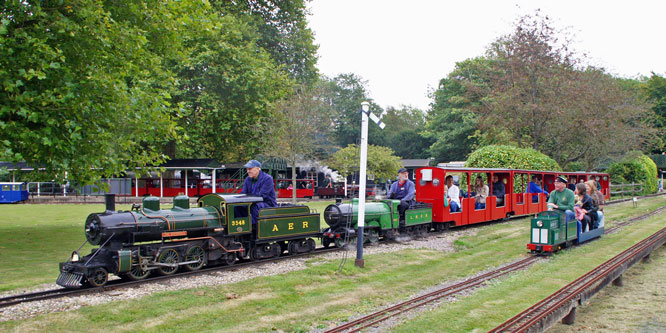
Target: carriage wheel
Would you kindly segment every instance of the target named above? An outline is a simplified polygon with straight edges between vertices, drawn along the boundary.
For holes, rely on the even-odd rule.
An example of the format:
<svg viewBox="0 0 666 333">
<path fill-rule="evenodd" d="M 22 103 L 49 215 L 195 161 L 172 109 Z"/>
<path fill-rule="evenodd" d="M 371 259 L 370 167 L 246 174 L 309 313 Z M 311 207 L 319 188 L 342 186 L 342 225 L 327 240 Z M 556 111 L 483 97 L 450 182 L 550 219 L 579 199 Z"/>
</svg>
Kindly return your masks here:
<svg viewBox="0 0 666 333">
<path fill-rule="evenodd" d="M 291 255 L 298 254 L 298 245 L 300 241 L 290 241 L 288 244 L 288 253 Z"/>
<path fill-rule="evenodd" d="M 107 283 L 108 279 L 108 273 L 106 269 L 101 267 L 100 268 L 96 268 L 91 275 L 87 277 L 86 284 L 92 287 L 99 287 L 103 286 Z"/>
<path fill-rule="evenodd" d="M 233 252 L 227 252 L 224 257 L 223 259 L 224 264 L 229 266 L 235 264 L 237 259 L 237 255 Z"/>
<path fill-rule="evenodd" d="M 158 258 L 158 262 L 164 264 L 176 264 L 179 262 L 179 256 L 175 249 L 168 249 L 163 251 Z M 168 275 L 172 274 L 176 272 L 179 266 L 175 266 L 158 266 L 158 271 L 163 275 Z"/>
<path fill-rule="evenodd" d="M 189 248 L 186 253 L 185 261 L 192 261 L 196 260 L 198 262 L 194 263 L 185 265 L 185 268 L 190 271 L 194 271 L 199 269 L 204 266 L 205 260 L 205 256 L 206 254 L 202 247 L 196 245 Z"/>
<path fill-rule="evenodd" d="M 309 238 L 308 238 L 306 242 L 307 242 L 308 250 L 308 252 L 310 252 L 314 251 L 316 247 L 316 243 L 313 239 Z"/>
<path fill-rule="evenodd" d="M 376 244 L 379 240 L 379 235 L 378 231 L 374 229 L 370 229 L 367 233 L 367 237 L 366 238 L 368 242 L 372 244 Z"/>
<path fill-rule="evenodd" d="M 279 257 L 282 253 L 282 249 L 281 245 L 277 243 L 273 243 L 272 245 L 271 243 L 271 249 L 273 256 L 271 257 Z"/>
</svg>

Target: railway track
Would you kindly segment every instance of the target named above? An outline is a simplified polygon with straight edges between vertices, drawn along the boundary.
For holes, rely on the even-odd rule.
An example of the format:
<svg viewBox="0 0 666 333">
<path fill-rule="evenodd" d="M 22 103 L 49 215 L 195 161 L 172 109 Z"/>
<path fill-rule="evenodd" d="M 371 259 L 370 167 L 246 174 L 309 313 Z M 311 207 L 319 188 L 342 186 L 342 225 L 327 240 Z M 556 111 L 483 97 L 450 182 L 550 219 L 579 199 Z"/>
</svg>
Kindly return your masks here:
<svg viewBox="0 0 666 333">
<path fill-rule="evenodd" d="M 356 332 L 366 328 L 371 327 L 381 322 L 409 311 L 436 301 L 443 298 L 476 288 L 495 278 L 523 269 L 535 263 L 540 257 L 532 256 L 527 258 L 519 260 L 501 268 L 485 273 L 479 276 L 438 290 L 409 300 L 344 324 L 326 331 L 326 333 L 343 332 Z M 606 230 L 605 234 L 611 233 L 616 231 L 622 227 L 658 214 L 666 210 L 666 205 L 651 212 L 619 222 L 613 227 Z M 666 227 L 662 230 L 665 234 L 664 239 L 666 239 Z M 506 330 L 500 329 L 498 332 Z"/>
<path fill-rule="evenodd" d="M 464 281 L 409 300 L 347 323 L 326 331 L 326 333 L 343 332 L 356 332 L 374 325 L 393 317 L 452 295 L 478 287 L 490 281 L 491 280 L 527 267 L 542 259 L 534 256 L 519 260 L 503 267 L 470 279 Z"/>
<path fill-rule="evenodd" d="M 207 274 L 215 272 L 246 267 L 253 265 L 309 256 L 342 250 L 338 248 L 317 248 L 315 251 L 301 254 L 283 256 L 263 260 L 239 262 L 233 265 L 208 267 L 195 271 L 178 273 L 173 275 L 156 276 L 136 281 L 127 281 L 119 279 L 109 281 L 107 285 L 100 287 L 95 287 L 75 289 L 58 288 L 49 290 L 15 295 L 0 298 L 0 309 L 18 304 L 58 298 L 77 296 L 94 293 L 98 293 L 122 288 L 126 288 L 170 279 Z"/>
<path fill-rule="evenodd" d="M 140 285 L 145 283 L 149 283 L 181 277 L 192 276 L 231 269 L 245 267 L 256 264 L 278 261 L 287 259 L 340 250 L 336 248 L 318 248 L 313 252 L 296 255 L 283 256 L 252 262 L 240 262 L 234 265 L 228 266 L 219 266 L 203 268 L 199 270 L 190 272 L 182 272 L 174 275 L 156 276 L 137 281 L 113 280 L 103 287 L 74 289 L 59 288 L 43 291 L 34 292 L 8 296 L 0 298 L 0 308 L 3 308 L 19 304 L 44 300 L 76 296 L 93 293 L 98 293 L 116 289 L 131 287 Z M 618 223 L 615 227 L 608 229 L 606 232 L 614 231 L 620 227 L 651 216 L 666 210 L 666 206 L 653 212 Z M 615 201 L 607 203 L 612 204 L 626 201 L 630 199 Z"/>
<path fill-rule="evenodd" d="M 573 323 L 576 307 L 581 304 L 609 283 L 618 279 L 625 270 L 649 254 L 656 248 L 666 243 L 666 227 L 602 264 L 556 292 L 495 328 L 490 332 L 542 332 L 561 319 L 568 323 Z"/>
</svg>

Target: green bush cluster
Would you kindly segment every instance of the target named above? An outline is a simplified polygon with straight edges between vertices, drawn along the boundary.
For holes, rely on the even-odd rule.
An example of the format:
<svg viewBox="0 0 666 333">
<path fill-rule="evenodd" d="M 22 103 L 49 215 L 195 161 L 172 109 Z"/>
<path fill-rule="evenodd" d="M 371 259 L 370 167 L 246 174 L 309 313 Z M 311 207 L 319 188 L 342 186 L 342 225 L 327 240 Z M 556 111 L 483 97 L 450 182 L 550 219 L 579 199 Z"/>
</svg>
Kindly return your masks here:
<svg viewBox="0 0 666 333">
<path fill-rule="evenodd" d="M 610 174 L 612 183 L 618 184 L 631 183 L 643 183 L 643 194 L 655 193 L 657 190 L 657 180 L 658 174 L 657 167 L 653 160 L 647 156 L 639 152 L 630 152 L 619 162 L 612 163 L 606 172 Z"/>
<path fill-rule="evenodd" d="M 540 152 L 530 148 L 521 148 L 505 145 L 489 145 L 476 150 L 470 154 L 465 164 L 466 167 L 485 168 L 506 168 L 532 170 L 555 171 L 561 171 L 561 168 L 557 162 L 546 155 Z"/>
</svg>

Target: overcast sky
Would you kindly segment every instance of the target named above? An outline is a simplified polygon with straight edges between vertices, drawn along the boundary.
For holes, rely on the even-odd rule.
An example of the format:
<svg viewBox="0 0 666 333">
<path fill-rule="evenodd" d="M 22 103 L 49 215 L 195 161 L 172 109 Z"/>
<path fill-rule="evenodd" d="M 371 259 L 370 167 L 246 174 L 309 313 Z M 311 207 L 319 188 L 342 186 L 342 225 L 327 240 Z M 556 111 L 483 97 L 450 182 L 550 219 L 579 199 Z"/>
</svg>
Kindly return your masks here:
<svg viewBox="0 0 666 333">
<path fill-rule="evenodd" d="M 319 51 L 318 67 L 323 74 L 332 77 L 340 73 L 354 73 L 366 80 L 370 97 L 382 107 L 408 105 L 428 110 L 430 101 L 428 94 L 454 67 L 456 62 L 482 55 L 488 45 L 498 37 L 510 33 L 513 22 L 521 15 L 534 13 L 537 8 L 544 14 L 552 18 L 557 28 L 570 28 L 576 39 L 575 49 L 587 53 L 595 65 L 602 66 L 615 75 L 626 77 L 649 75 L 651 71 L 663 75 L 666 71 L 666 51 L 664 19 L 666 15 L 666 1 L 652 1 L 634 0 L 630 1 L 550 0 L 511 1 L 497 0 L 470 1 L 420 0 L 313 0 L 308 6 L 310 10 L 309 25 L 314 32 Z"/>
</svg>

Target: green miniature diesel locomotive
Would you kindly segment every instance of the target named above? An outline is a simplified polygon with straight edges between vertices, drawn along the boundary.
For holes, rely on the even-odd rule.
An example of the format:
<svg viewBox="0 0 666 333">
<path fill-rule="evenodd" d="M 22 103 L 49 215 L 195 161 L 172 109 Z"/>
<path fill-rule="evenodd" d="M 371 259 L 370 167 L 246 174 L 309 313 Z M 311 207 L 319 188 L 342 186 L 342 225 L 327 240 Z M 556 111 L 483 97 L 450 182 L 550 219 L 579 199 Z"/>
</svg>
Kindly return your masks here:
<svg viewBox="0 0 666 333">
<path fill-rule="evenodd" d="M 377 200 L 365 203 L 364 238 L 367 242 L 374 243 L 381 238 L 392 239 L 401 234 L 418 235 L 423 235 L 431 230 L 432 208 L 422 203 L 416 203 L 406 210 L 404 216 L 400 216 L 398 209 L 401 200 Z M 323 233 L 322 243 L 326 248 L 331 244 L 341 247 L 345 245 L 345 234 L 355 237 L 358 220 L 358 199 L 353 199 L 351 204 L 343 204 L 339 198 L 336 203 L 326 207 L 324 211 L 324 219 L 329 226 Z"/>
<path fill-rule="evenodd" d="M 67 288 L 77 288 L 83 285 L 100 286 L 107 284 L 109 273 L 131 280 L 144 279 L 154 272 L 164 275 L 173 274 L 179 269 L 197 270 L 207 265 L 218 264 L 234 264 L 237 259 L 263 259 L 279 256 L 286 251 L 292 254 L 314 251 L 315 247 L 314 237 L 321 237 L 319 214 L 311 213 L 307 206 L 286 205 L 261 209 L 256 224 L 252 223 L 250 211 L 252 205 L 263 198 L 243 195 L 223 195 L 212 193 L 197 199 L 198 207 L 190 207 L 187 195 L 174 198 L 172 209 L 161 209 L 159 199 L 155 197 L 145 197 L 142 206 L 137 205 L 130 211 L 116 211 L 112 196 L 107 196 L 107 208 L 105 212 L 90 214 L 85 223 L 86 242 L 96 246 L 87 256 L 81 256 L 75 250 L 69 260 L 60 264 L 60 275 L 56 283 Z"/>
<path fill-rule="evenodd" d="M 600 237 L 605 231 L 603 225 L 595 229 L 587 231 L 581 229 L 581 223 L 575 219 L 567 221 L 566 214 L 560 210 L 542 211 L 531 219 L 531 225 L 530 242 L 526 246 L 531 253 L 539 255 L 550 255 L 562 249 L 588 241 L 592 239 Z"/>
</svg>

